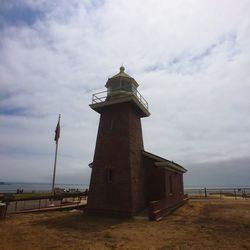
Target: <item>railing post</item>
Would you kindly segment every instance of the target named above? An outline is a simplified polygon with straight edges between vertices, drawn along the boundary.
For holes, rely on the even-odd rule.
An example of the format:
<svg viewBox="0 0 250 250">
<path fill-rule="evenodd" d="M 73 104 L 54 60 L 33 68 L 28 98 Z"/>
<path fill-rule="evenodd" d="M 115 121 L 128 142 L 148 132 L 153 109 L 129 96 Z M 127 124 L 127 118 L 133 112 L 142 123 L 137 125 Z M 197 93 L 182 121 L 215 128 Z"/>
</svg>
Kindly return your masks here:
<svg viewBox="0 0 250 250">
<path fill-rule="evenodd" d="M 242 189 L 242 197 L 245 201 L 246 198 L 245 189 Z"/>
<path fill-rule="evenodd" d="M 104 91 L 100 92 L 97 92 L 99 93 L 92 94 L 92 104 L 95 104 L 103 102 L 106 100 L 107 96 L 110 96 L 112 99 L 112 95 L 113 93 L 111 90 L 110 94 L 108 91 Z M 136 88 L 132 87 L 132 93 L 145 108 L 148 109 L 148 104 L 146 100 L 144 98 L 139 92 Z M 127 91 L 125 89 L 121 87 L 121 88 L 116 91 L 123 90 Z"/>
<path fill-rule="evenodd" d="M 15 203 L 15 214 L 17 210 L 17 200 Z"/>
</svg>

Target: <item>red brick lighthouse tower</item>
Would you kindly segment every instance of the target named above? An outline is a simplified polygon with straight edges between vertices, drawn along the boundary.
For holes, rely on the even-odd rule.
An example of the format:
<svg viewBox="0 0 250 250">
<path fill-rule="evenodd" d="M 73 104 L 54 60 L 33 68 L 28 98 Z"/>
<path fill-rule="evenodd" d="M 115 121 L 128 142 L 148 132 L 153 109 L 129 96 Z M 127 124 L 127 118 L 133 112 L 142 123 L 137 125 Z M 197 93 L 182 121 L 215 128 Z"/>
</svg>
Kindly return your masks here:
<svg viewBox="0 0 250 250">
<path fill-rule="evenodd" d="M 138 84 L 135 79 L 124 72 L 125 68 L 120 66 L 120 72 L 108 80 L 105 86 L 108 90 L 94 95 L 90 107 L 100 114 L 100 119 L 96 145 L 93 163 L 90 164 L 92 170 L 87 207 L 87 212 L 93 214 L 129 216 L 146 207 L 147 203 L 145 195 L 145 172 L 143 168 L 143 162 L 142 151 L 144 150 L 141 123 L 141 118 L 149 116 L 148 105 L 146 101 L 137 90 Z"/>
</svg>

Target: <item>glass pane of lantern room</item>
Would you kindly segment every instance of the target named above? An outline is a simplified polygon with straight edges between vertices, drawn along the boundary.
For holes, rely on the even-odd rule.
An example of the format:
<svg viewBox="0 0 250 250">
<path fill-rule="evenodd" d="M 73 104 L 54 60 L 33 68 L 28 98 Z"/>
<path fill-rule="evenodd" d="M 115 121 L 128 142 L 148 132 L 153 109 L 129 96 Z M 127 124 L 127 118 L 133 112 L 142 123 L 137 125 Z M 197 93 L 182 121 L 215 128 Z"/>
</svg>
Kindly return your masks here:
<svg viewBox="0 0 250 250">
<path fill-rule="evenodd" d="M 122 81 L 122 89 L 129 92 L 132 92 L 132 83 L 131 83 L 128 81 Z"/>
<path fill-rule="evenodd" d="M 113 82 L 111 85 L 111 91 L 116 91 L 120 89 L 120 83 L 118 80 L 117 82 Z"/>
</svg>

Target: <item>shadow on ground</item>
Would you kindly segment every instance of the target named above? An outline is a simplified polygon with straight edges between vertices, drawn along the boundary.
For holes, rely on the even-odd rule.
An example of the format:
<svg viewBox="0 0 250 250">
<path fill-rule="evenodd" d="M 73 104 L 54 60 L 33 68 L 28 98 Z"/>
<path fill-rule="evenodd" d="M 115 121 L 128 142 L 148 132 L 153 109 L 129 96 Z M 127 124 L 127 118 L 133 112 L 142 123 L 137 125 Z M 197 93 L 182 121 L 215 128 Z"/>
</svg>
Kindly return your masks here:
<svg viewBox="0 0 250 250">
<path fill-rule="evenodd" d="M 95 216 L 91 216 L 83 213 L 79 211 L 75 212 L 65 212 L 64 211 L 63 216 L 59 216 L 41 219 L 37 221 L 31 223 L 35 226 L 44 226 L 49 229 L 54 229 L 61 230 L 63 231 L 68 229 L 69 230 L 81 231 L 83 233 L 101 232 L 102 231 L 111 228 L 111 229 L 115 227 L 115 226 L 129 221 L 129 219 L 106 218 Z"/>
</svg>

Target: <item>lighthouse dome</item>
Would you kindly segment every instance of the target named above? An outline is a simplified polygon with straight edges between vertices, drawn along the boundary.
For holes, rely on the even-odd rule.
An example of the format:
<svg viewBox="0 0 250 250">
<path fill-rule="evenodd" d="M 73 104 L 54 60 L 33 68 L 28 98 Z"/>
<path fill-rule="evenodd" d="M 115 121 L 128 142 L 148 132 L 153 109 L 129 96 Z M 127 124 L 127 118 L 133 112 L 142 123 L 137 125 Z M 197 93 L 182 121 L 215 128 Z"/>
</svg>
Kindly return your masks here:
<svg viewBox="0 0 250 250">
<path fill-rule="evenodd" d="M 123 66 L 120 67 L 120 72 L 112 77 L 108 79 L 108 80 L 105 86 L 107 87 L 109 96 L 126 95 L 131 94 L 135 92 L 138 86 L 138 83 L 135 81 L 136 80 L 126 73 L 125 72 L 125 67 Z"/>
</svg>

